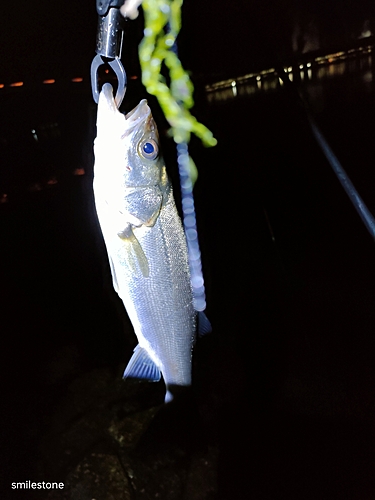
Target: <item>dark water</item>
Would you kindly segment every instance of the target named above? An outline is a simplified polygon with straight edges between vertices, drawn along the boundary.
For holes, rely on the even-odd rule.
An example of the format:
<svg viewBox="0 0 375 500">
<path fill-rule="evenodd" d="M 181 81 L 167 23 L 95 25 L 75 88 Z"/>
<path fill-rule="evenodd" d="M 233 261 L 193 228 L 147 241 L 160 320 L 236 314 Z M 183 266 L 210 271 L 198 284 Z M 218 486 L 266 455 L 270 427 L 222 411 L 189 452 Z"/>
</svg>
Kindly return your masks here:
<svg viewBox="0 0 375 500">
<path fill-rule="evenodd" d="M 371 499 L 375 493 L 374 473 L 375 347 L 374 332 L 375 246 L 313 139 L 299 102 L 283 88 L 268 91 L 245 92 L 232 98 L 198 103 L 197 114 L 213 131 L 219 142 L 217 148 L 204 150 L 193 141 L 192 152 L 200 172 L 196 203 L 207 290 L 208 313 L 213 325 L 213 335 L 198 342 L 195 359 L 195 394 L 206 446 L 218 449 L 216 488 L 210 499 Z M 86 168 L 86 176 L 65 176 L 59 183 L 35 192 L 19 191 L 1 206 L 1 265 L 4 409 L 1 413 L 4 447 L 8 452 L 3 468 L 10 481 L 31 479 L 40 443 L 60 399 L 66 396 L 66 386 L 77 376 L 98 367 L 107 367 L 115 373 L 129 359 L 134 342 L 129 324 L 108 291 L 102 247 L 94 212 L 91 188 L 89 134 L 83 126 L 76 135 L 87 145 L 81 150 L 70 136 L 63 156 Z M 298 84 L 320 127 L 371 210 L 375 214 L 373 165 L 374 95 L 371 59 L 349 69 L 347 63 L 317 71 Z M 87 104 L 78 116 L 89 126 Z"/>
</svg>

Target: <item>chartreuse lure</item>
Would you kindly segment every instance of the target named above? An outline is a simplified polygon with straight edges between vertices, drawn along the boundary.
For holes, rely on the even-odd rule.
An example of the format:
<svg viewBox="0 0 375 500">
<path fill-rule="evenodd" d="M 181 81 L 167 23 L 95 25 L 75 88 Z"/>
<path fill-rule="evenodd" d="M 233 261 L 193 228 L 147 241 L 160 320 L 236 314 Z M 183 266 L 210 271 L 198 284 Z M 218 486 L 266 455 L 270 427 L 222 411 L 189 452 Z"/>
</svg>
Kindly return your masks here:
<svg viewBox="0 0 375 500">
<path fill-rule="evenodd" d="M 145 21 L 144 37 L 139 46 L 139 56 L 142 72 L 142 81 L 148 93 L 156 96 L 165 116 L 171 127 L 170 133 L 177 144 L 188 143 L 192 133 L 202 140 L 204 146 L 214 146 L 217 142 L 210 130 L 196 119 L 189 111 L 193 104 L 193 85 L 186 70 L 184 69 L 174 48 L 176 39 L 181 27 L 181 14 L 182 0 L 143 0 L 142 4 Z M 188 168 L 190 178 L 193 184 L 197 177 L 197 171 L 193 161 L 189 156 Z M 161 73 L 163 63 L 168 68 L 170 85 L 168 85 L 165 78 Z"/>
</svg>

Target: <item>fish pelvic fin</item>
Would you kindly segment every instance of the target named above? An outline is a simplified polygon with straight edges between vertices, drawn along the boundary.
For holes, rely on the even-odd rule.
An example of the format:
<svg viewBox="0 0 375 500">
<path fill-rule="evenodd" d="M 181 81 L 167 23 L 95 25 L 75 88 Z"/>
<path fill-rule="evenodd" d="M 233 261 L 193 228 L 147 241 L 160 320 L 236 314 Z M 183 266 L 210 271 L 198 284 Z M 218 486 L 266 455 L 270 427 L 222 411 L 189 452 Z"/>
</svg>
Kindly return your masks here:
<svg viewBox="0 0 375 500">
<path fill-rule="evenodd" d="M 137 345 L 131 358 L 123 374 L 123 378 L 133 378 L 151 381 L 156 382 L 161 379 L 161 373 L 159 369 L 149 355 L 145 349 Z"/>
<path fill-rule="evenodd" d="M 127 228 L 122 232 L 117 234 L 124 243 L 125 255 L 126 264 L 133 273 L 137 273 L 139 268 L 144 277 L 149 277 L 149 264 L 146 256 L 139 242 L 135 236 L 129 223 Z"/>
</svg>

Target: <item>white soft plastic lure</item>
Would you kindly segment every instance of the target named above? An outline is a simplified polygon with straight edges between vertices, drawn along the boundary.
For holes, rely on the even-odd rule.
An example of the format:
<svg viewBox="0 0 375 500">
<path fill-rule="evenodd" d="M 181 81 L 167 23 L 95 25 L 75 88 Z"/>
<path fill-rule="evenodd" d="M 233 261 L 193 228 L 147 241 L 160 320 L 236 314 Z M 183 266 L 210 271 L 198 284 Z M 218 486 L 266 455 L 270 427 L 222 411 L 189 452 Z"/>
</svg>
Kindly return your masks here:
<svg viewBox="0 0 375 500">
<path fill-rule="evenodd" d="M 94 193 L 97 212 L 108 254 L 114 288 L 122 300 L 132 323 L 139 342 L 123 376 L 157 381 L 163 376 L 166 386 L 166 402 L 171 400 L 176 388 L 191 385 L 191 360 L 196 327 L 196 313 L 194 309 L 185 237 L 180 219 L 178 215 L 163 159 L 160 154 L 158 132 L 146 100 L 142 100 L 137 107 L 126 115 L 119 112 L 115 103 L 111 85 L 105 83 L 99 96 L 97 122 L 97 136 L 95 142 Z"/>
</svg>

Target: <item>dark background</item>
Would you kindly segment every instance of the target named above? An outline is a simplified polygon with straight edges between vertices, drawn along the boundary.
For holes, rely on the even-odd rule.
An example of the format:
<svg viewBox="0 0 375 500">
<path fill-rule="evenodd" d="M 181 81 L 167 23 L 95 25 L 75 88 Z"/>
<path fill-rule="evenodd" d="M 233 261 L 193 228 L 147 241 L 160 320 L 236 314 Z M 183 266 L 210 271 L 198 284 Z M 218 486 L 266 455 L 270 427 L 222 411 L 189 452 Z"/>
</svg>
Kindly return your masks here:
<svg viewBox="0 0 375 500">
<path fill-rule="evenodd" d="M 183 5 L 183 28 L 181 33 L 180 48 L 186 68 L 198 74 L 206 74 L 232 72 L 238 74 L 260 65 L 264 67 L 274 55 L 284 58 L 297 49 L 301 51 L 306 50 L 306 44 L 303 40 L 304 36 L 312 43 L 313 38 L 319 38 L 319 47 L 330 47 L 356 39 L 364 29 L 364 24 L 367 19 L 367 29 L 372 29 L 375 15 L 373 2 L 369 0 L 353 1 L 317 0 L 310 2 L 299 0 L 236 1 L 231 3 L 209 0 L 202 2 L 191 0 Z M 78 71 L 86 75 L 95 49 L 96 24 L 97 20 L 94 1 L 83 0 L 79 2 L 67 1 L 57 3 L 44 0 L 33 2 L 22 0 L 16 3 L 4 2 L 1 9 L 0 50 L 0 80 L 6 82 L 29 78 L 55 78 L 61 74 L 68 76 Z M 142 35 L 143 26 L 141 18 L 136 21 L 126 23 L 128 35 L 123 52 L 124 61 L 132 60 L 138 42 Z"/>
<path fill-rule="evenodd" d="M 136 342 L 131 326 L 112 289 L 93 201 L 92 176 L 96 108 L 91 97 L 88 74 L 95 47 L 96 13 L 92 2 L 30 3 L 5 4 L 1 10 L 0 73 L 1 147 L 1 195 L 7 193 L 9 202 L 0 204 L 1 242 L 0 264 L 3 407 L 1 415 L 4 498 L 18 498 L 9 487 L 10 481 L 39 480 L 65 481 L 67 498 L 123 498 L 125 493 L 109 494 L 116 482 L 109 472 L 113 464 L 102 459 L 102 468 L 90 462 L 91 452 L 119 458 L 123 471 L 132 468 L 135 487 L 130 498 L 203 499 L 365 499 L 374 498 L 374 291 L 375 284 L 374 245 L 310 133 L 305 114 L 294 94 L 279 86 L 274 92 L 244 92 L 236 98 L 207 100 L 203 84 L 293 60 L 310 49 L 323 54 L 356 45 L 363 30 L 373 28 L 374 10 L 372 2 L 229 2 L 186 2 L 179 46 L 181 57 L 197 86 L 195 114 L 214 132 L 219 144 L 206 150 L 194 139 L 190 147 L 200 173 L 195 193 L 208 303 L 207 313 L 213 324 L 213 335 L 198 342 L 194 358 L 194 402 L 173 420 L 162 417 L 159 429 L 136 454 L 138 438 L 149 428 L 152 412 L 163 400 L 164 386 L 121 385 L 121 375 Z M 318 77 L 318 68 L 298 86 L 327 138 L 374 214 L 374 70 L 370 56 L 332 65 L 332 78 Z M 138 76 L 137 47 L 143 29 L 142 20 L 127 23 L 123 60 L 128 75 Z M 165 136 L 166 125 L 154 100 L 150 100 L 164 142 L 164 152 L 178 197 L 174 146 Z M 129 110 L 145 94 L 138 79 L 130 81 L 123 108 Z M 76 468 L 89 461 L 89 477 L 99 476 L 108 493 L 81 477 L 74 480 Z M 128 440 L 127 445 L 107 433 L 110 428 Z M 56 78 L 56 85 L 42 86 L 44 78 Z M 9 88 L 7 84 L 23 80 L 23 88 Z M 82 84 L 72 84 L 71 77 L 84 77 Z M 18 492 L 19 498 L 30 498 L 29 492 Z M 76 169 L 83 169 L 85 175 L 72 175 Z"/>
</svg>

